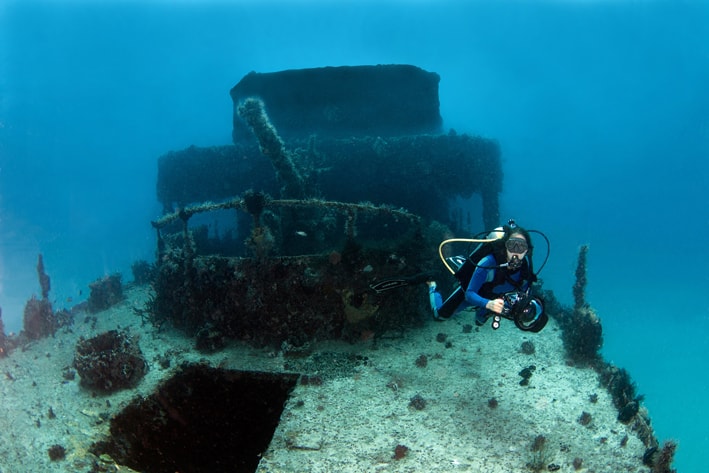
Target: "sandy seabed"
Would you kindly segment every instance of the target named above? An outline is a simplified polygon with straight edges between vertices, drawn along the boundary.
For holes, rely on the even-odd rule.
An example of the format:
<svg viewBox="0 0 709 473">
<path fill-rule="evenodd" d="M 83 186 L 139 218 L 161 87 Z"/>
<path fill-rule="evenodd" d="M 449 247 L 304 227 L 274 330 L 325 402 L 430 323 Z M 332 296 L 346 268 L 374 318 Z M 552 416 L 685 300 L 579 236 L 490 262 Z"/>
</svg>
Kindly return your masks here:
<svg viewBox="0 0 709 473">
<path fill-rule="evenodd" d="M 0 360 L 0 473 L 53 472 L 88 472 L 96 459 L 89 451 L 90 445 L 108 435 L 110 418 L 138 396 L 148 396 L 184 362 L 202 363 L 219 368 L 280 373 L 302 362 L 322 383 L 297 384 L 290 395 L 268 449 L 263 453 L 257 472 L 476 472 L 501 473 L 530 471 L 536 454 L 531 448 L 536 436 L 544 435 L 543 471 L 617 472 L 648 472 L 641 459 L 646 448 L 630 428 L 619 422 L 609 394 L 599 383 L 596 371 L 566 365 L 559 329 L 552 319 L 540 334 L 522 333 L 506 320 L 497 332 L 487 326 L 469 330 L 473 315 L 466 314 L 445 322 L 426 322 L 422 328 L 372 338 L 355 344 L 324 342 L 312 345 L 307 356 L 295 362 L 279 351 L 256 349 L 237 342 L 214 354 L 196 352 L 193 341 L 176 332 L 144 325 L 132 308 L 141 307 L 148 296 L 147 288 L 130 288 L 124 302 L 87 320 L 81 313 L 69 329 L 60 329 L 54 337 L 35 341 Z M 80 386 L 79 377 L 69 381 L 63 374 L 72 366 L 77 341 L 118 327 L 140 336 L 138 343 L 151 368 L 136 388 L 98 396 Z M 360 360 L 359 364 L 338 374 L 324 365 L 322 374 L 307 359 L 321 352 Z M 50 461 L 48 449 L 57 443 L 66 448 L 65 459 Z M 164 369 L 155 361 L 169 351 L 174 358 L 170 368 Z M 528 385 L 521 385 L 520 370 L 535 366 Z M 521 344 L 530 340 L 536 349 L 533 354 L 522 353 Z M 579 420 L 584 412 L 590 414 L 590 422 L 584 426 Z M 128 467 L 115 466 L 115 471 L 129 472 Z M 575 458 L 583 460 L 580 467 L 573 464 Z"/>
</svg>

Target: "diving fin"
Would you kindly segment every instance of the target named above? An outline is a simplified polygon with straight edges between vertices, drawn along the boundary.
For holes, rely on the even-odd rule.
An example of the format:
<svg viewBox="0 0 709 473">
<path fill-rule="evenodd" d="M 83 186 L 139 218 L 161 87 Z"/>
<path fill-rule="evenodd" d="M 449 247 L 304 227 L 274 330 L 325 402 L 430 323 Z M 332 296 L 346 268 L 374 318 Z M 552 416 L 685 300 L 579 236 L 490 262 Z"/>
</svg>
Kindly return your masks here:
<svg viewBox="0 0 709 473">
<path fill-rule="evenodd" d="M 407 277 L 393 278 L 386 279 L 370 285 L 370 288 L 379 294 L 390 290 L 406 286 L 415 285 L 423 283 L 434 279 L 434 274 L 430 272 L 419 273 L 419 274 Z"/>
</svg>

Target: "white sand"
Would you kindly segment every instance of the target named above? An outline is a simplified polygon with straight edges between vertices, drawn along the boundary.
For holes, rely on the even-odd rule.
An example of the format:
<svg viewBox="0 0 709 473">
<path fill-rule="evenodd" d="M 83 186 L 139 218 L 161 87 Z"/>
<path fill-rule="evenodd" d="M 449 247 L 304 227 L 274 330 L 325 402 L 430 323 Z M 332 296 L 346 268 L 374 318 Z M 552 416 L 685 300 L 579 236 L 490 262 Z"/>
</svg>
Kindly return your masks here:
<svg viewBox="0 0 709 473">
<path fill-rule="evenodd" d="M 599 385 L 595 371 L 566 366 L 558 328 L 552 320 L 540 334 L 525 334 L 506 321 L 498 332 L 488 326 L 463 334 L 463 323 L 471 323 L 470 315 L 442 323 L 430 322 L 423 328 L 407 332 L 403 338 L 386 337 L 354 344 L 327 342 L 314 347 L 314 351 L 357 353 L 368 359 L 343 377 L 324 376 L 323 385 L 298 385 L 292 392 L 270 446 L 263 456 L 257 472 L 525 472 L 532 457 L 530 447 L 536 435 L 546 435 L 547 462 L 559 465 L 562 472 L 575 471 L 572 462 L 575 457 L 583 458 L 582 472 L 647 472 L 640 459 L 646 448 L 628 427 L 618 422 L 609 394 Z M 143 326 L 131 307 L 141 307 L 147 295 L 145 287 L 130 289 L 125 303 L 97 315 L 95 328 L 80 315 L 69 332 L 63 329 L 53 338 L 41 340 L 0 360 L 0 472 L 87 472 L 95 458 L 86 450 L 109 431 L 108 417 L 117 413 L 137 395 L 148 396 L 160 381 L 168 379 L 182 361 L 205 362 L 222 368 L 281 372 L 290 360 L 277 353 L 236 344 L 209 356 L 193 350 L 193 342 L 174 332 Z M 67 382 L 62 371 L 71 366 L 78 336 L 89 337 L 119 327 L 141 335 L 139 344 L 151 368 L 137 388 L 99 397 L 80 387 L 78 378 Z M 66 459 L 51 462 L 46 450 L 53 444 L 62 444 L 67 450 Z M 533 365 L 537 366 L 528 386 L 520 386 L 520 369 Z M 172 355 L 172 367 L 162 370 L 155 358 L 168 352 Z M 409 407 L 410 399 L 418 394 L 428 402 L 423 411 Z M 525 339 L 533 341 L 537 351 L 532 355 L 521 354 L 520 345 Z M 403 459 L 393 459 L 395 447 L 400 444 L 409 448 Z M 584 410 L 592 415 L 592 422 L 584 427 L 577 420 Z M 435 340 L 438 333 L 447 333 L 451 348 Z M 428 357 L 427 367 L 416 367 L 415 360 L 423 353 Z M 489 398 L 498 399 L 497 408 L 488 407 Z M 630 437 L 625 448 L 620 446 L 623 436 Z M 597 402 L 591 403 L 589 396 L 597 393 Z M 56 418 L 49 417 L 50 407 Z"/>
</svg>

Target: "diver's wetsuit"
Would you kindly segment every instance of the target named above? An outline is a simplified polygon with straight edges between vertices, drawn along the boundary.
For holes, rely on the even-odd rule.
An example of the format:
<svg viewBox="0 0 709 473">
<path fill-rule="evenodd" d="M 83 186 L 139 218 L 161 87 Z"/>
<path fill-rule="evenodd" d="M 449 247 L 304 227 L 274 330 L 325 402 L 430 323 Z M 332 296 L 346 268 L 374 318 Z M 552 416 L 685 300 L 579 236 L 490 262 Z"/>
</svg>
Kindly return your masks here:
<svg viewBox="0 0 709 473">
<path fill-rule="evenodd" d="M 470 307 L 477 308 L 476 320 L 477 324 L 483 324 L 491 312 L 485 306 L 490 300 L 499 298 L 506 293 L 516 291 L 526 291 L 530 284 L 528 279 L 523 278 L 523 274 L 528 274 L 529 263 L 526 255 L 521 266 L 515 272 L 510 272 L 507 267 L 497 268 L 498 264 L 494 254 L 490 254 L 481 259 L 477 264 L 465 293 L 465 301 L 456 309 L 455 314 Z M 432 307 L 436 312 L 443 304 L 442 296 L 432 287 L 431 298 Z M 501 284 L 493 285 L 497 271 L 502 272 L 498 278 Z M 509 280 L 515 283 L 514 286 Z"/>
</svg>

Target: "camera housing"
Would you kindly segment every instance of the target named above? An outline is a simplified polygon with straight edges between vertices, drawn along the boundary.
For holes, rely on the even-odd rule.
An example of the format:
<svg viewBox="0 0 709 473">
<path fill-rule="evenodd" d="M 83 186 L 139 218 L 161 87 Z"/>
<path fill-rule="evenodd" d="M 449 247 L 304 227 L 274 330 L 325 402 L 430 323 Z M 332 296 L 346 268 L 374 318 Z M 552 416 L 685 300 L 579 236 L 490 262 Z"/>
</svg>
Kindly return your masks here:
<svg viewBox="0 0 709 473">
<path fill-rule="evenodd" d="M 545 311 L 542 300 L 536 297 L 532 297 L 529 291 L 525 292 L 520 291 L 508 293 L 503 296 L 504 307 L 501 315 L 513 321 L 518 328 L 523 331 L 538 332 L 543 329 L 548 321 L 548 317 Z"/>
</svg>

